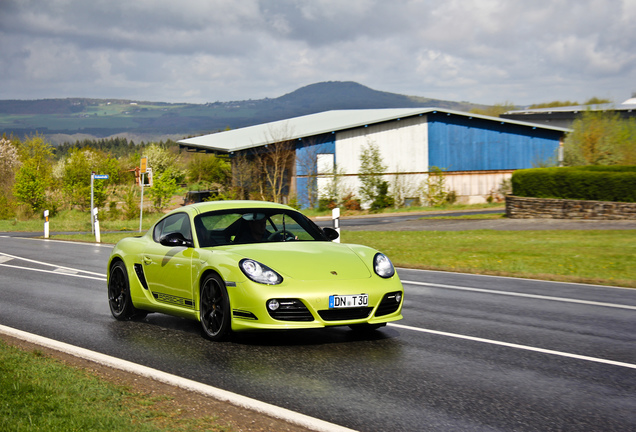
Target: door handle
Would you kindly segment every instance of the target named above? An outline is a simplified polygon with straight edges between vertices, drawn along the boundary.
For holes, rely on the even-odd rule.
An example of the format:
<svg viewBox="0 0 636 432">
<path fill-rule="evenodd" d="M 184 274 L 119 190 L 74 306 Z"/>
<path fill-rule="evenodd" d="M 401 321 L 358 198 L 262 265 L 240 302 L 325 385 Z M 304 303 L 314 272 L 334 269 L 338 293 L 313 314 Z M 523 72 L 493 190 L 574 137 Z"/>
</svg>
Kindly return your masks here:
<svg viewBox="0 0 636 432">
<path fill-rule="evenodd" d="M 153 262 L 151 258 L 145 255 L 143 257 L 143 262 L 145 265 L 149 265 Z"/>
</svg>

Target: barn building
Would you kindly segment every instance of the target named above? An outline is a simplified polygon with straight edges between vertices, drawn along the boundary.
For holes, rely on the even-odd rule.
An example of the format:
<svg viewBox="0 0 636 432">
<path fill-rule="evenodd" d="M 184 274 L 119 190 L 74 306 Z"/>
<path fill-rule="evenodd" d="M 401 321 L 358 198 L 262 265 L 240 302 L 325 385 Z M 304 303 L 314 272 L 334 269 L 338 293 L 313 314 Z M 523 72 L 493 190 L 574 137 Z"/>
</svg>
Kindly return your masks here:
<svg viewBox="0 0 636 432">
<path fill-rule="evenodd" d="M 546 125 L 569 128 L 573 125 L 574 121 L 581 118 L 586 111 L 601 112 L 607 112 L 616 114 L 622 119 L 628 120 L 636 118 L 636 94 L 633 94 L 631 98 L 617 105 L 611 103 L 592 105 L 584 105 L 570 106 L 516 110 L 507 112 L 501 115 L 502 118 L 535 123 Z"/>
<path fill-rule="evenodd" d="M 420 108 L 416 109 L 381 109 L 335 110 L 181 140 L 178 144 L 190 150 L 229 154 L 232 159 L 242 155 L 257 155 L 274 148 L 276 143 L 290 143 L 294 156 L 285 178 L 285 196 L 296 196 L 303 207 L 313 204 L 317 195 L 323 195 L 336 186 L 340 197 L 351 193 L 356 195 L 359 188 L 360 155 L 370 144 L 378 148 L 386 169 L 382 175 L 391 186 L 391 192 L 407 203 L 420 198 L 423 186 L 435 168 L 443 170 L 447 189 L 454 191 L 460 201 L 468 203 L 482 202 L 498 190 L 503 181 L 509 178 L 514 170 L 541 165 L 549 161 L 556 162 L 564 136 L 570 129 L 485 116 L 439 108 Z"/>
</svg>

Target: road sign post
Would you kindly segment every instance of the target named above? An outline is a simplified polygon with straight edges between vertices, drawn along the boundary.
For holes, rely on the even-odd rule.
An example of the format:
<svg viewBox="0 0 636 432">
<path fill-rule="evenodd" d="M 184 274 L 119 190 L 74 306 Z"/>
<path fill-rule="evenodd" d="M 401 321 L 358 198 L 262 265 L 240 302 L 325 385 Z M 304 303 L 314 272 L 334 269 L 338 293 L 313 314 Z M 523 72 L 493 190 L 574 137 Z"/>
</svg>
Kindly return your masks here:
<svg viewBox="0 0 636 432">
<path fill-rule="evenodd" d="M 93 215 L 94 201 L 94 172 L 91 172 L 91 200 L 90 204 L 91 222 L 91 229 L 93 235 L 94 233 L 94 219 Z"/>
</svg>

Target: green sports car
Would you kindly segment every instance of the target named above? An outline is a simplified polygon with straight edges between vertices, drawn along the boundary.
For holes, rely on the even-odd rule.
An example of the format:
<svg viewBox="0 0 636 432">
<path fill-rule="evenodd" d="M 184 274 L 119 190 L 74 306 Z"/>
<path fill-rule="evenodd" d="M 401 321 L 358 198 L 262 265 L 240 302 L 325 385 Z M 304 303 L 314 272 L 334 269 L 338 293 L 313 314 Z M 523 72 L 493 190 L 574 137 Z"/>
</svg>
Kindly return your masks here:
<svg viewBox="0 0 636 432">
<path fill-rule="evenodd" d="M 372 330 L 402 318 L 403 287 L 390 260 L 383 254 L 366 246 L 335 243 L 339 233 L 329 228 L 321 229 L 303 214 L 285 205 L 256 201 L 218 201 L 189 205 L 170 212 L 153 226 L 144 236 L 125 238 L 114 247 L 108 263 L 108 296 L 111 312 L 117 320 L 144 318 L 150 312 L 159 312 L 201 321 L 203 336 L 213 340 L 224 340 L 234 331 L 317 328 L 346 325 L 359 330 Z"/>
</svg>

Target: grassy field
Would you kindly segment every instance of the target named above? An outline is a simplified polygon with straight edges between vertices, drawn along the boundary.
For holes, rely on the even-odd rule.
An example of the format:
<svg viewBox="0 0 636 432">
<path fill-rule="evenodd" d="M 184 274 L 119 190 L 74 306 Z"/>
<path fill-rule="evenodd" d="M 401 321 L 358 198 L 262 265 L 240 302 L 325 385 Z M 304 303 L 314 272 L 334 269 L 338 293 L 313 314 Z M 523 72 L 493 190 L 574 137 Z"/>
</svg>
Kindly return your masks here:
<svg viewBox="0 0 636 432">
<path fill-rule="evenodd" d="M 170 397 L 138 393 L 133 389 L 111 383 L 93 375 L 88 371 L 68 366 L 37 351 L 28 352 L 8 345 L 0 340 L 0 431 L 119 431 L 142 432 L 165 431 L 233 431 L 223 421 L 217 418 L 190 416 L 170 404 Z"/>
<path fill-rule="evenodd" d="M 636 230 L 599 230 L 571 231 L 561 230 L 539 231 L 509 231 L 475 230 L 477 231 L 365 232 L 359 231 L 343 232 L 342 242 L 365 244 L 385 252 L 397 266 L 403 267 L 529 278 L 558 281 L 612 285 L 636 288 Z"/>
</svg>

